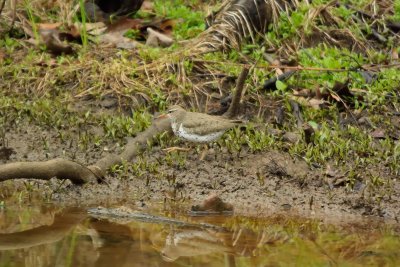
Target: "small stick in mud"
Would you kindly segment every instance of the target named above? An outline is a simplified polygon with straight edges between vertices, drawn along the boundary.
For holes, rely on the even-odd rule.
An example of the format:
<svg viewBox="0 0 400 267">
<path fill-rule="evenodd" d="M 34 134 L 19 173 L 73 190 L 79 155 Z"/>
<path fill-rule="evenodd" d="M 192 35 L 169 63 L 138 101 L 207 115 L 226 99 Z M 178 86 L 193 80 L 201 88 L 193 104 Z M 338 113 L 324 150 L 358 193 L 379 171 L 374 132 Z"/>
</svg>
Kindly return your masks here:
<svg viewBox="0 0 400 267">
<path fill-rule="evenodd" d="M 245 66 L 242 70 L 239 77 L 238 78 L 235 91 L 231 104 L 228 110 L 224 115 L 225 117 L 229 118 L 233 118 L 237 116 L 239 112 L 240 104 L 241 99 L 246 79 L 249 73 L 249 67 Z"/>
</svg>

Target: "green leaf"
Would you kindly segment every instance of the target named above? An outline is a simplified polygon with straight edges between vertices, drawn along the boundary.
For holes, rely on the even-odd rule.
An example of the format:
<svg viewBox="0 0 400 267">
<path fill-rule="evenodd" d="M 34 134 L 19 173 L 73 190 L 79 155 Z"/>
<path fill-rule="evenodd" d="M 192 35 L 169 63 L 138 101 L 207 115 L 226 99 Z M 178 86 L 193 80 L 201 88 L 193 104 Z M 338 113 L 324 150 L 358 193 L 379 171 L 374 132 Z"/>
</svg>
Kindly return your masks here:
<svg viewBox="0 0 400 267">
<path fill-rule="evenodd" d="M 281 91 L 285 90 L 287 87 L 287 85 L 283 82 L 279 80 L 277 80 L 276 83 L 276 88 Z"/>
<path fill-rule="evenodd" d="M 318 123 L 317 123 L 314 121 L 308 121 L 308 124 L 315 130 L 319 129 L 318 128 Z"/>
</svg>

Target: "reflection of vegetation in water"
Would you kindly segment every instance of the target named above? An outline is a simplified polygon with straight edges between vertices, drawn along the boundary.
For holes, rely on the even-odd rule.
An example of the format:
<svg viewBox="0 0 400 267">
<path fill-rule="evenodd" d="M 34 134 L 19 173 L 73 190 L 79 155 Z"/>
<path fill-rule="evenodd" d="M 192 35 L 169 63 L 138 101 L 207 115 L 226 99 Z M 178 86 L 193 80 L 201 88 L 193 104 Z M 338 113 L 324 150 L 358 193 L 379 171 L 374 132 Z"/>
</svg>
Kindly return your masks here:
<svg viewBox="0 0 400 267">
<path fill-rule="evenodd" d="M 73 263 L 74 252 L 76 248 L 77 235 L 75 231 L 72 231 L 70 235 L 70 242 L 69 247 L 66 258 L 66 265 L 64 265 L 68 267 L 71 266 L 75 266 L 71 263 Z"/>
<path fill-rule="evenodd" d="M 163 264 L 167 261 L 179 265 L 206 266 L 266 266 L 325 266 L 329 265 L 350 266 L 376 265 L 398 266 L 400 259 L 398 248 L 400 244 L 400 238 L 393 227 L 380 225 L 376 222 L 349 224 L 345 226 L 337 227 L 326 225 L 316 220 L 296 218 L 280 217 L 264 219 L 237 217 L 186 217 L 178 216 L 179 224 L 162 224 L 153 219 L 151 223 L 124 219 L 120 222 L 116 218 L 108 220 L 88 218 L 81 222 L 88 215 L 71 210 L 56 214 L 53 225 L 49 224 L 44 232 L 40 227 L 34 232 L 29 232 L 37 241 L 38 246 L 33 243 L 24 249 L 25 253 L 20 253 L 21 249 L 0 251 L 0 266 L 49 266 L 56 263 L 65 266 L 95 266 L 110 260 L 110 255 L 114 255 L 113 264 L 120 266 L 134 262 L 140 262 L 146 266 Z M 212 227 L 194 226 L 201 222 L 220 226 Z M 30 242 L 29 236 L 25 236 L 26 242 Z M 0 234 L 0 239 L 4 238 L 6 234 Z M 5 212 L 6 219 L 11 212 Z M 48 216 L 45 211 L 42 216 Z"/>
<path fill-rule="evenodd" d="M 242 219 L 229 223 L 234 229 L 243 224 L 250 228 L 264 231 L 263 233 L 265 240 L 264 244 L 260 246 L 258 255 L 264 255 L 264 257 L 257 258 L 257 264 L 270 264 L 280 266 L 325 266 L 329 265 L 350 266 L 362 266 L 366 264 L 376 266 L 381 264 L 389 266 L 397 266 L 400 262 L 400 255 L 397 248 L 400 244 L 400 239 L 398 233 L 394 232 L 391 227 L 381 226 L 381 228 L 376 230 L 371 229 L 370 225 L 351 225 L 338 227 L 328 226 L 318 221 L 290 218 L 280 218 L 277 220 L 272 220 L 265 226 L 266 221 Z"/>
</svg>

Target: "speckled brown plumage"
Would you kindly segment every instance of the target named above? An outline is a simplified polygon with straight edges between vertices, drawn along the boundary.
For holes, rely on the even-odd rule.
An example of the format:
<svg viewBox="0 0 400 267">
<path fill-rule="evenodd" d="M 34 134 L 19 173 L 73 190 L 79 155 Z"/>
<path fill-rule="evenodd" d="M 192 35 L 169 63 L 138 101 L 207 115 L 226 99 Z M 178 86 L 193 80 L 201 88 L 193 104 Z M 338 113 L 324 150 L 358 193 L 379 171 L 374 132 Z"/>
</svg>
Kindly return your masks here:
<svg viewBox="0 0 400 267">
<path fill-rule="evenodd" d="M 197 142 L 210 142 L 215 140 L 221 136 L 227 130 L 243 123 L 242 121 L 238 120 L 232 120 L 219 116 L 214 116 L 202 113 L 192 112 L 188 112 L 181 107 L 176 105 L 170 108 L 167 115 L 170 119 L 172 128 L 174 132 L 177 136 L 190 141 Z"/>
</svg>

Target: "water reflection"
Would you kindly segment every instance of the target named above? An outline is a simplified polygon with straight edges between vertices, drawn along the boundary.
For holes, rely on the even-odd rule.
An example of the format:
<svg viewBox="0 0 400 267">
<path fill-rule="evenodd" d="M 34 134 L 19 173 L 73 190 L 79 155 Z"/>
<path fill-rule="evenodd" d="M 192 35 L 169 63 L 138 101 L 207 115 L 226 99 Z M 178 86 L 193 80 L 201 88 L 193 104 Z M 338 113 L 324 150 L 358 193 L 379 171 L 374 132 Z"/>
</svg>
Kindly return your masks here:
<svg viewBox="0 0 400 267">
<path fill-rule="evenodd" d="M 33 212 L 31 219 L 28 215 L 20 216 L 24 210 L 4 210 L 0 212 L 0 266 L 213 266 L 295 266 L 323 265 L 348 263 L 357 264 L 369 264 L 376 263 L 396 266 L 400 261 L 398 249 L 400 242 L 396 233 L 384 233 L 380 231 L 353 234 L 332 232 L 329 228 L 321 231 L 321 224 L 308 221 L 297 224 L 289 220 L 261 222 L 244 218 L 220 217 L 199 218 L 178 216 L 174 219 L 158 216 L 153 217 L 149 220 L 128 218 L 107 218 L 89 215 L 85 210 L 74 208 L 62 209 L 46 208 L 40 209 L 42 216 Z"/>
</svg>

